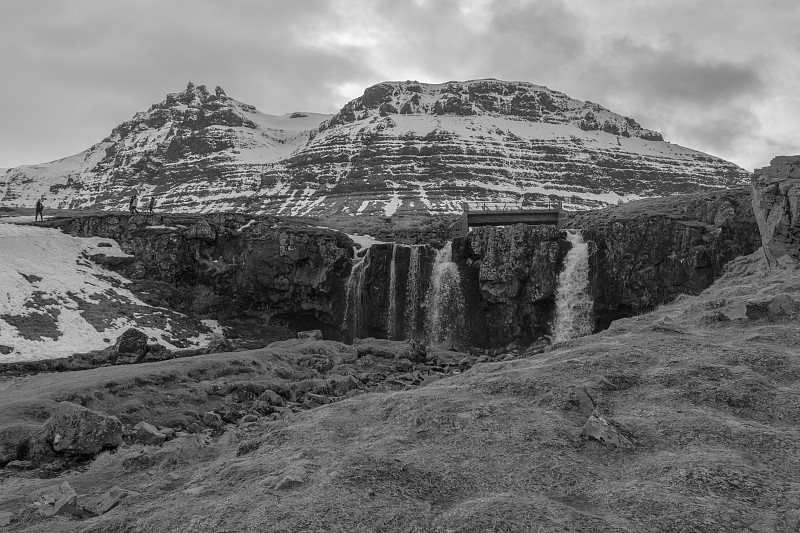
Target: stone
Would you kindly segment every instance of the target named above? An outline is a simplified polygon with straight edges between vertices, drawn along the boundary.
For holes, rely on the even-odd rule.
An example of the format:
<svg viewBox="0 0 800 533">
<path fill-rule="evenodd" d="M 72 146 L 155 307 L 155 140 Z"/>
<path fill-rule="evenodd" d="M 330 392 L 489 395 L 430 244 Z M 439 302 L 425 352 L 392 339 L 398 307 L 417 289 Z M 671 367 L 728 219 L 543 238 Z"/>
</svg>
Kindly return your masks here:
<svg viewBox="0 0 800 533">
<path fill-rule="evenodd" d="M 166 427 L 158 427 L 158 431 L 163 434 L 164 434 L 167 440 L 174 438 L 176 433 L 174 429 Z"/>
<path fill-rule="evenodd" d="M 221 353 L 225 353 L 234 351 L 234 347 L 227 339 L 221 338 L 211 340 L 205 349 L 203 353 L 208 354 Z"/>
<path fill-rule="evenodd" d="M 321 330 L 311 330 L 307 331 L 298 332 L 297 337 L 300 339 L 319 340 L 323 340 L 323 335 Z"/>
<path fill-rule="evenodd" d="M 208 427 L 216 429 L 221 428 L 224 424 L 222 418 L 216 413 L 210 411 L 203 414 L 202 419 L 203 423 Z"/>
<path fill-rule="evenodd" d="M 42 432 L 45 442 L 51 445 L 53 450 L 57 452 L 68 452 L 82 454 L 95 454 L 105 448 L 114 448 L 123 445 L 123 430 L 121 422 L 115 417 L 102 414 L 70 402 L 60 402 L 54 410 L 50 418 L 44 425 Z"/>
<path fill-rule="evenodd" d="M 146 356 L 148 349 L 148 336 L 144 333 L 134 328 L 129 328 L 122 333 L 111 350 L 113 354 L 112 357 L 114 364 L 128 364 L 142 361 Z"/>
<path fill-rule="evenodd" d="M 277 393 L 271 390 L 267 389 L 258 397 L 259 401 L 267 402 L 271 405 L 278 407 L 282 407 L 285 406 L 285 402 L 284 398 Z"/>
<path fill-rule="evenodd" d="M 257 416 L 252 414 L 248 414 L 241 418 L 239 422 L 241 424 L 245 424 L 253 422 L 257 422 L 260 418 Z"/>
<path fill-rule="evenodd" d="M 274 490 L 288 490 L 302 485 L 303 481 L 294 477 L 290 476 L 285 476 L 274 486 Z"/>
<path fill-rule="evenodd" d="M 218 440 L 218 444 L 222 446 L 230 446 L 237 445 L 239 441 L 238 435 L 235 431 L 231 430 L 227 430 Z"/>
<path fill-rule="evenodd" d="M 33 463 L 31 461 L 23 460 L 14 460 L 6 464 L 5 468 L 9 470 L 25 470 L 29 469 L 33 467 Z"/>
<path fill-rule="evenodd" d="M 145 421 L 141 421 L 134 426 L 136 441 L 146 445 L 160 445 L 164 443 L 167 438 L 166 434 L 160 431 L 154 426 Z"/>
<path fill-rule="evenodd" d="M 361 382 L 351 375 L 346 376 L 333 374 L 329 376 L 331 392 L 337 396 L 343 396 L 352 390 L 357 389 L 361 387 Z"/>
<path fill-rule="evenodd" d="M 147 344 L 147 349 L 144 357 L 138 362 L 152 362 L 170 359 L 174 357 L 172 353 L 164 346 L 157 343 Z"/>
<path fill-rule="evenodd" d="M 86 507 L 88 510 L 97 515 L 101 515 L 113 509 L 123 500 L 131 496 L 137 496 L 141 493 L 124 489 L 118 486 L 115 486 L 99 496 L 90 500 Z"/>
<path fill-rule="evenodd" d="M 202 432 L 203 431 L 203 427 L 199 424 L 197 422 L 193 422 L 188 425 L 187 430 L 190 434 L 197 434 Z"/>
<path fill-rule="evenodd" d="M 608 447 L 613 448 L 631 448 L 632 444 L 627 438 L 622 435 L 610 424 L 602 417 L 591 415 L 582 428 L 579 435 L 583 439 L 591 439 L 596 440 Z"/>
<path fill-rule="evenodd" d="M 77 505 L 77 494 L 67 481 L 66 481 L 57 486 L 52 486 L 41 489 L 31 494 L 31 497 L 38 508 L 38 512 L 45 517 L 51 517 L 57 515 L 69 515 L 81 518 L 87 515 L 87 511 Z"/>
</svg>

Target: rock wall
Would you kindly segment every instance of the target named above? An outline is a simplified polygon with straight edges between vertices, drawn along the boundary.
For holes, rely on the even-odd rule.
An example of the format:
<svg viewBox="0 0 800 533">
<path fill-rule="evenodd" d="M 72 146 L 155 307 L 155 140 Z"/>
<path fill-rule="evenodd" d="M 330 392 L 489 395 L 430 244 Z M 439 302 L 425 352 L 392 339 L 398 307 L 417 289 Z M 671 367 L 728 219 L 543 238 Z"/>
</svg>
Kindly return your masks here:
<svg viewBox="0 0 800 533">
<path fill-rule="evenodd" d="M 770 265 L 776 265 L 785 258 L 795 261 L 800 260 L 800 155 L 796 156 L 780 156 L 773 158 L 769 166 L 756 170 L 752 180 L 752 204 L 754 213 L 761 235 L 764 253 Z"/>
<path fill-rule="evenodd" d="M 550 332 L 553 317 L 558 277 L 570 245 L 565 239 L 562 231 L 550 226 L 528 226 L 522 224 L 505 227 L 485 227 L 473 229 L 466 238 L 455 239 L 453 247 L 453 259 L 460 267 L 466 306 L 465 327 L 468 345 L 486 347 L 504 346 L 512 342 L 527 344 Z"/>
<path fill-rule="evenodd" d="M 733 258 L 752 253 L 760 246 L 761 240 L 747 189 L 729 189 L 716 192 L 644 200 L 596 211 L 577 214 L 569 225 L 582 230 L 586 241 L 593 241 L 596 248 L 590 257 L 591 283 L 595 303 L 596 329 L 604 329 L 615 319 L 645 312 L 682 294 L 698 294 L 722 274 L 724 265 Z"/>
<path fill-rule="evenodd" d="M 131 288 L 150 304 L 170 307 L 195 316 L 214 318 L 255 318 L 265 323 L 283 323 L 293 329 L 318 328 L 330 333 L 336 331 L 341 309 L 343 281 L 349 272 L 352 254 L 352 241 L 340 232 L 298 224 L 285 223 L 274 217 L 255 218 L 234 214 L 219 215 L 89 216 L 53 220 L 46 223 L 75 236 L 97 236 L 115 239 L 122 249 L 134 257 L 124 260 L 96 257 L 135 282 Z"/>
</svg>

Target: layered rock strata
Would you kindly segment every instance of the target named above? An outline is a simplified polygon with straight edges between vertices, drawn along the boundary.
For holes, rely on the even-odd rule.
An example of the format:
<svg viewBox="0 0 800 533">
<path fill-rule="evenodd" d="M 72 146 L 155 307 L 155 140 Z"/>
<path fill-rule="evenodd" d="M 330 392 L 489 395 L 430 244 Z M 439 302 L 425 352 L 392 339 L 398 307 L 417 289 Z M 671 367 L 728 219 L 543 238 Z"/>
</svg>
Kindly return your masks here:
<svg viewBox="0 0 800 533">
<path fill-rule="evenodd" d="M 316 216 L 334 213 L 384 215 L 456 212 L 464 200 L 511 202 L 559 200 L 574 209 L 596 208 L 630 199 L 676 194 L 745 184 L 750 176 L 742 169 L 727 161 L 664 141 L 660 134 L 597 104 L 581 101 L 538 84 L 492 80 L 441 83 L 385 82 L 366 89 L 363 95 L 346 104 L 335 116 L 309 113 L 270 116 L 227 96 L 221 89 L 213 91 L 192 84 L 114 128 L 108 137 L 79 154 L 48 163 L 13 168 L 0 176 L 0 205 L 31 206 L 42 196 L 47 207 L 125 209 L 130 196 L 136 192 L 147 201 L 155 196 L 157 210 L 174 212 L 227 211 Z"/>
</svg>

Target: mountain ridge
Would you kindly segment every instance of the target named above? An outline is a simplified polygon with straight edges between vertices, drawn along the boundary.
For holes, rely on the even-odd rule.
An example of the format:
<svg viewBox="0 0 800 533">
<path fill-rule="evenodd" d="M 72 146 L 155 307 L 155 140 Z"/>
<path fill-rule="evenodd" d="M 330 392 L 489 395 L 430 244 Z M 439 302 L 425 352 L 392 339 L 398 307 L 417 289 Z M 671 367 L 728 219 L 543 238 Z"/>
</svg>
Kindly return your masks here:
<svg viewBox="0 0 800 533">
<path fill-rule="evenodd" d="M 111 134 L 83 152 L 48 163 L 12 168 L 0 178 L 0 205 L 26 206 L 43 196 L 48 207 L 124 209 L 133 192 L 143 197 L 156 196 L 158 209 L 181 212 L 214 210 L 316 216 L 333 213 L 378 215 L 446 213 L 460 210 L 462 201 L 524 202 L 561 200 L 571 209 L 589 209 L 632 199 L 744 185 L 750 174 L 730 162 L 664 141 L 661 134 L 595 103 L 579 101 L 552 89 L 531 83 L 483 79 L 439 84 L 384 82 L 371 86 L 333 115 L 301 111 L 271 116 L 230 97 L 219 86 L 213 91 L 192 83 L 112 129 Z"/>
</svg>

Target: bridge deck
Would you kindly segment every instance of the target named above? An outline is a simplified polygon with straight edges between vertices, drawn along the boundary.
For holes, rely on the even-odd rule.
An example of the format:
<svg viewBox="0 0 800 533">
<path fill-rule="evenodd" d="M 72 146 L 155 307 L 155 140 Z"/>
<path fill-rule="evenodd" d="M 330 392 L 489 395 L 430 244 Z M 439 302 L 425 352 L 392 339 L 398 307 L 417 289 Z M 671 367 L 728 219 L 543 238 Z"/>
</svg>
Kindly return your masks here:
<svg viewBox="0 0 800 533">
<path fill-rule="evenodd" d="M 481 209 L 475 210 L 466 208 L 454 236 L 466 236 L 470 227 L 493 226 L 501 226 L 517 224 L 538 225 L 550 225 L 562 228 L 567 216 L 566 212 L 559 208 L 549 208 L 529 209 L 518 208 L 506 210 Z"/>
<path fill-rule="evenodd" d="M 508 225 L 520 223 L 532 225 L 559 225 L 559 219 L 563 217 L 562 212 L 556 209 L 552 210 L 534 209 L 528 210 L 521 209 L 510 211 L 469 211 L 465 213 L 466 217 L 467 225 L 472 227 L 492 225 Z"/>
</svg>

